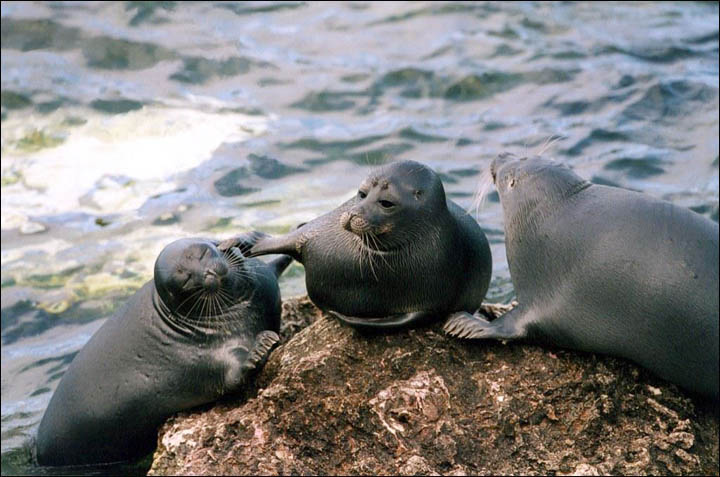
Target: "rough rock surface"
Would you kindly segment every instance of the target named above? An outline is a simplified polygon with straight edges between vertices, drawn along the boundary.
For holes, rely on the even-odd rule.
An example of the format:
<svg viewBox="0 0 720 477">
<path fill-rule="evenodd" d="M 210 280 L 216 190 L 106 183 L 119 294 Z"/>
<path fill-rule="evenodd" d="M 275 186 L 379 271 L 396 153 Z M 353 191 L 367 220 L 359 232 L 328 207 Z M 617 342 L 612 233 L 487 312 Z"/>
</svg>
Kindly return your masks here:
<svg viewBox="0 0 720 477">
<path fill-rule="evenodd" d="M 421 475 L 506 474 L 592 475 L 617 474 L 718 474 L 718 405 L 700 401 L 634 365 L 619 359 L 516 343 L 455 341 L 442 334 L 441 325 L 382 335 L 364 335 L 323 315 L 305 298 L 285 300 L 284 319 L 292 325 L 285 332 L 285 339 L 306 323 L 311 323 L 276 349 L 248 394 L 201 410 L 176 414 L 162 427 L 150 474 L 417 474 Z"/>
</svg>

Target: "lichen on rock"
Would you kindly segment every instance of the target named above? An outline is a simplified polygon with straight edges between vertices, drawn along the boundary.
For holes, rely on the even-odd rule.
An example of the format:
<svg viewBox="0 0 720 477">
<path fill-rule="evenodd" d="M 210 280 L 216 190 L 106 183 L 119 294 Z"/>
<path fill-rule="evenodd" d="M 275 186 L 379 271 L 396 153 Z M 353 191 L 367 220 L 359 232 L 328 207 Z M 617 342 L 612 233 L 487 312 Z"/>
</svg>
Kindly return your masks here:
<svg viewBox="0 0 720 477">
<path fill-rule="evenodd" d="M 718 474 L 718 410 L 715 404 L 703 403 L 629 362 L 609 357 L 541 347 L 528 344 L 453 340 L 443 335 L 441 324 L 386 334 L 366 335 L 340 324 L 316 309 L 306 297 L 286 300 L 283 307 L 283 343 L 273 352 L 248 393 L 196 411 L 181 413 L 169 419 L 161 429 L 150 474 L 370 474 L 413 475 L 520 474 L 593 475 L 616 474 Z M 488 306 L 487 312 L 496 313 L 504 308 Z"/>
</svg>

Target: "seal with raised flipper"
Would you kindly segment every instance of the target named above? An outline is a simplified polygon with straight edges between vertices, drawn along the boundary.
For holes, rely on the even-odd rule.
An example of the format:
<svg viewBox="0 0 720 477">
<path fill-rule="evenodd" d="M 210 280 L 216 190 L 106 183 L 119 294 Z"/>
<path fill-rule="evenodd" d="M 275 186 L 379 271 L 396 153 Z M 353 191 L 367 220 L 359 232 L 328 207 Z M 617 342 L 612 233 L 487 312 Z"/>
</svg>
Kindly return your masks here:
<svg viewBox="0 0 720 477">
<path fill-rule="evenodd" d="M 251 250 L 251 256 L 279 253 L 290 255 L 304 265 L 308 295 L 318 307 L 331 313 L 348 325 L 363 329 L 379 329 L 405 327 L 446 317 L 450 313 L 463 310 L 473 312 L 479 309 L 489 285 L 492 263 L 488 241 L 477 222 L 455 203 L 447 199 L 441 179 L 431 168 L 414 161 L 395 162 L 375 170 L 362 182 L 356 195 L 334 210 L 307 223 L 285 236 L 260 238 Z"/>
<path fill-rule="evenodd" d="M 41 421 L 37 438 L 37 460 L 40 465 L 80 465 L 124 461 L 139 458 L 153 450 L 157 437 L 157 429 L 171 414 L 216 400 L 222 395 L 239 391 L 247 381 L 248 376 L 262 365 L 278 339 L 281 305 L 277 279 L 292 259 L 285 255 L 268 264 L 256 259 L 246 259 L 239 248 L 219 250 L 216 241 L 204 239 L 180 239 L 166 246 L 156 260 L 153 279 L 132 296 L 126 305 L 104 323 L 73 360 L 58 386 Z M 243 237 L 246 251 L 259 236 L 250 234 Z"/>
<path fill-rule="evenodd" d="M 503 208 L 507 259 L 519 306 L 491 322 L 479 314 L 457 313 L 444 326 L 449 334 L 463 338 L 526 339 L 569 348 L 618 356 L 634 361 L 665 379 L 701 395 L 718 398 L 718 224 L 690 210 L 637 192 L 590 183 L 559 163 L 539 157 L 520 159 L 506 153 L 492 161 L 491 172 Z"/>
</svg>

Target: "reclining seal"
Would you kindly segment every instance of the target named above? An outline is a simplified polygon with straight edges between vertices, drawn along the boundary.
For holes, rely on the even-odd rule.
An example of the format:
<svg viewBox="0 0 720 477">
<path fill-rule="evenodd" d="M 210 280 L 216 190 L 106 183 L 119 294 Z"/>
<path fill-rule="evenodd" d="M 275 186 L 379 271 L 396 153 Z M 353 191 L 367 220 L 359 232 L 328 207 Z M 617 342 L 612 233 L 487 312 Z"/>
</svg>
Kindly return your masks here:
<svg viewBox="0 0 720 477">
<path fill-rule="evenodd" d="M 634 361 L 665 379 L 701 395 L 718 398 L 718 326 L 718 224 L 688 209 L 639 193 L 618 188 L 591 184 L 558 163 L 538 157 L 524 160 L 505 154 L 492 161 L 491 172 L 503 206 L 507 259 L 519 306 L 491 322 L 477 314 L 457 313 L 445 324 L 448 334 L 464 338 L 525 339 L 539 341 L 563 347 L 618 356 Z"/>
<path fill-rule="evenodd" d="M 261 366 L 278 339 L 281 305 L 277 278 L 293 259 L 284 255 L 267 265 L 256 259 L 245 259 L 239 249 L 218 250 L 216 241 L 203 239 L 181 239 L 166 246 L 156 260 L 153 279 L 144 285 L 123 308 L 107 320 L 73 360 L 58 386 L 41 421 L 37 438 L 37 458 L 40 465 L 74 465 L 116 462 L 139 458 L 153 450 L 157 437 L 157 428 L 173 413 L 213 401 L 223 395 L 240 390 L 249 374 Z M 245 236 L 250 244 L 257 235 Z"/>
</svg>

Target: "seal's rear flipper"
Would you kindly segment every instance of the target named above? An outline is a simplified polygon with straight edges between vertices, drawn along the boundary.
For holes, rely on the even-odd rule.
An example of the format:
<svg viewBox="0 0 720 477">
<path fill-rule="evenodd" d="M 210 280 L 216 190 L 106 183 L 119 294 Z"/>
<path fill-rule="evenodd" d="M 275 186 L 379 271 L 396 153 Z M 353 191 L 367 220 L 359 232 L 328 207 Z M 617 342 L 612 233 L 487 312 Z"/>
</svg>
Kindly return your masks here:
<svg viewBox="0 0 720 477">
<path fill-rule="evenodd" d="M 525 328 L 521 324 L 524 320 L 519 319 L 522 314 L 521 310 L 515 308 L 496 319 L 491 322 L 485 319 L 479 311 L 472 315 L 466 312 L 459 312 L 451 315 L 445 324 L 444 329 L 446 333 L 457 338 L 474 339 L 490 339 L 509 340 L 521 338 L 526 334 Z"/>
<path fill-rule="evenodd" d="M 301 262 L 300 252 L 301 236 L 298 229 L 294 231 L 280 237 L 265 237 L 258 241 L 250 250 L 250 256 L 255 256 L 271 254 L 283 254 L 288 255 Z"/>
<path fill-rule="evenodd" d="M 415 312 L 403 314 L 398 314 L 377 318 L 365 318 L 348 316 L 332 311 L 326 312 L 340 321 L 356 329 L 368 331 L 376 331 L 418 326 L 429 322 L 438 318 L 437 312 Z"/>
<path fill-rule="evenodd" d="M 282 274 L 292 261 L 294 259 L 288 255 L 283 255 L 278 258 L 273 260 L 267 264 L 273 271 L 277 279 Z"/>
</svg>

